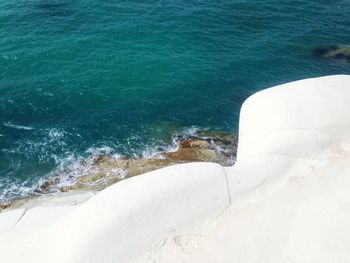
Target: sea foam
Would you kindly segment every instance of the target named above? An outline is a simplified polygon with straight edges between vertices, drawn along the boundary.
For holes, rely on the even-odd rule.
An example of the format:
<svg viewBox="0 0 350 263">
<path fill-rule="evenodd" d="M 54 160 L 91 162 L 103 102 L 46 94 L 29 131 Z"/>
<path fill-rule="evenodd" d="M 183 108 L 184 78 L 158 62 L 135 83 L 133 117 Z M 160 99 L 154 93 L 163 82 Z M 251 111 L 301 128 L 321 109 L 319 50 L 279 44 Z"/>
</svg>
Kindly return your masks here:
<svg viewBox="0 0 350 263">
<path fill-rule="evenodd" d="M 6 122 L 4 123 L 3 124 L 3 125 L 9 128 L 17 129 L 22 130 L 31 130 L 35 129 L 35 128 L 27 126 L 20 125 L 14 124 L 10 122 Z"/>
</svg>

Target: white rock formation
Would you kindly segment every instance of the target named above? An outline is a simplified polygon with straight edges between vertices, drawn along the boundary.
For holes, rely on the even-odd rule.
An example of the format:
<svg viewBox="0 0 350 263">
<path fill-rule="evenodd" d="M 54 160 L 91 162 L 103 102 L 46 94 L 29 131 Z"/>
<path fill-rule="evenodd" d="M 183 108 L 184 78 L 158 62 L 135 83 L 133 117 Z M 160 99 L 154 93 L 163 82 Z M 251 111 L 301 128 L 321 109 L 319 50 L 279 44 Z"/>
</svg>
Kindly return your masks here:
<svg viewBox="0 0 350 263">
<path fill-rule="evenodd" d="M 46 202 L 38 207 L 6 211 L 0 214 L 0 262 L 71 263 L 104 262 L 108 263 L 139 262 L 307 262 L 350 262 L 350 76 L 340 75 L 299 81 L 268 89 L 251 96 L 243 105 L 241 113 L 237 162 L 233 167 L 224 168 L 217 164 L 205 163 L 196 163 L 173 166 L 155 171 L 120 182 L 93 196 L 84 203 L 73 203 L 71 195 L 67 201 Z M 77 200 L 85 199 L 78 195 Z"/>
</svg>

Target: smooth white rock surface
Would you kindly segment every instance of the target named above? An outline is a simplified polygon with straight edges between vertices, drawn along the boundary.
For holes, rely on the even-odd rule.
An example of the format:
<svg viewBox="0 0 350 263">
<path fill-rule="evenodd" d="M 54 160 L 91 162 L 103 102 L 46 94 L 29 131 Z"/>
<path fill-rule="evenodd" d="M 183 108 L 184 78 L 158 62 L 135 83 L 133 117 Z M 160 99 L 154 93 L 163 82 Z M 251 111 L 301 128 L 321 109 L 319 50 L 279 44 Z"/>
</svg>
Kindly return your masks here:
<svg viewBox="0 0 350 263">
<path fill-rule="evenodd" d="M 120 182 L 100 192 L 82 204 L 73 206 L 75 200 L 70 200 L 70 206 L 59 217 L 53 207 L 61 208 L 65 202 L 51 202 L 51 208 L 29 208 L 27 221 L 18 211 L 0 213 L 0 223 L 5 222 L 0 235 L 0 262 L 63 262 L 67 263 L 94 262 L 154 262 L 228 262 L 350 262 L 350 76 L 339 75 L 293 82 L 262 91 L 248 98 L 241 109 L 237 163 L 232 167 L 224 168 L 217 164 L 196 163 L 173 166 L 155 171 Z"/>
<path fill-rule="evenodd" d="M 77 207 L 73 206 L 64 206 L 60 205 L 62 206 L 40 206 L 32 208 L 24 212 L 23 216 L 22 217 L 17 223 L 14 228 L 21 228 L 25 227 L 29 228 L 38 227 L 44 227 L 47 225 L 51 224 L 70 213 L 71 212 Z"/>
<path fill-rule="evenodd" d="M 257 193 L 251 194 L 252 196 L 234 204 L 213 222 L 208 226 L 192 233 L 169 237 L 153 247 L 139 262 L 166 263 L 185 262 L 194 262 L 207 263 L 218 262 L 222 263 L 243 262 L 269 262 L 273 263 L 288 262 L 314 262 L 341 263 L 350 262 L 350 252 L 349 248 L 350 240 L 350 160 L 335 160 L 319 168 L 315 168 L 304 177 L 295 177 L 289 181 L 287 185 L 272 193 L 264 193 L 263 189 L 256 189 Z"/>
<path fill-rule="evenodd" d="M 234 167 L 225 168 L 229 182 L 232 206 L 208 226 L 190 233 L 170 237 L 157 244 L 144 255 L 140 262 L 166 263 L 179 262 L 219 262 L 223 263 L 240 262 L 350 262 L 350 80 L 350 76 L 331 76 L 294 82 L 262 91 L 250 97 L 243 105 L 240 117 L 240 129 L 237 162 Z"/>
<path fill-rule="evenodd" d="M 15 227 L 15 226 L 25 213 L 25 209 L 21 208 L 22 209 L 16 209 L 8 211 L 6 211 L 0 214 L 0 236 L 1 234 L 1 233 L 6 231 L 11 230 L 11 228 Z"/>
<path fill-rule="evenodd" d="M 262 154 L 279 154 L 293 157 L 318 158 L 327 158 L 342 155 L 350 146 L 350 127 L 349 123 L 350 113 L 350 76 L 346 75 L 333 76 L 302 80 L 267 89 L 253 95 L 244 102 L 241 109 L 240 120 L 238 154 L 237 159 L 244 159 L 247 155 Z"/>
<path fill-rule="evenodd" d="M 198 227 L 221 213 L 230 206 L 230 200 L 227 180 L 224 168 L 217 164 L 209 163 L 191 163 L 168 167 L 126 180 L 112 186 L 99 193 L 63 217 L 48 224 L 43 212 L 47 211 L 56 214 L 53 209 L 43 208 L 34 208 L 26 224 L 21 225 L 20 220 L 18 226 L 0 236 L 0 255 L 9 262 L 62 262 L 68 263 L 91 262 L 131 262 L 142 255 L 152 244 L 165 237 Z M 43 218 L 43 225 L 39 226 L 35 218 Z M 33 221 L 32 225 L 28 226 L 28 221 Z"/>
</svg>

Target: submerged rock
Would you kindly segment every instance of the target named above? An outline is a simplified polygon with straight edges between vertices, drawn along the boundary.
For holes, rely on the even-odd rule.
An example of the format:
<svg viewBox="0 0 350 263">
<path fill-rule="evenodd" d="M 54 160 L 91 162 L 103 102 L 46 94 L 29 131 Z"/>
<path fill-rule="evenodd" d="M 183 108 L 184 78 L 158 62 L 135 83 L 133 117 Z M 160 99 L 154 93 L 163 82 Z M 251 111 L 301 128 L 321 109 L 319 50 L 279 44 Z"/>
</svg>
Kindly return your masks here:
<svg viewBox="0 0 350 263">
<path fill-rule="evenodd" d="M 350 45 L 345 45 L 347 46 L 333 46 L 322 48 L 317 48 L 315 51 L 315 55 L 319 56 L 320 57 L 332 59 L 336 59 L 343 60 L 349 63 L 350 63 Z"/>
</svg>

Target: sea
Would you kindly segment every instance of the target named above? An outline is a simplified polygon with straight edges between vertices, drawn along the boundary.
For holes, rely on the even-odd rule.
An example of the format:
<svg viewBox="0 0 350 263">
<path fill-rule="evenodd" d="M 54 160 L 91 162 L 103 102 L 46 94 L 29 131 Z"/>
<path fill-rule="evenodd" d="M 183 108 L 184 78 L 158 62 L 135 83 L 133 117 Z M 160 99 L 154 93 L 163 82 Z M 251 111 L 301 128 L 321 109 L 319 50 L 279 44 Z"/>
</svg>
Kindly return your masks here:
<svg viewBox="0 0 350 263">
<path fill-rule="evenodd" d="M 325 59 L 315 55 L 320 48 L 350 44 L 350 0 L 340 0 L 143 0 L 1 0 L 0 5 L 0 204 L 12 199 L 31 195 L 36 187 L 58 171 L 64 171 L 68 167 L 81 164 L 83 160 L 92 156 L 111 155 L 117 157 L 147 158 L 156 152 L 174 149 L 173 135 L 201 130 L 238 132 L 240 106 L 247 97 L 260 90 L 290 81 L 333 74 L 350 74 L 350 64 L 346 61 Z"/>
</svg>

